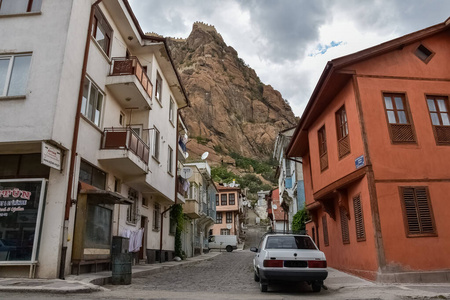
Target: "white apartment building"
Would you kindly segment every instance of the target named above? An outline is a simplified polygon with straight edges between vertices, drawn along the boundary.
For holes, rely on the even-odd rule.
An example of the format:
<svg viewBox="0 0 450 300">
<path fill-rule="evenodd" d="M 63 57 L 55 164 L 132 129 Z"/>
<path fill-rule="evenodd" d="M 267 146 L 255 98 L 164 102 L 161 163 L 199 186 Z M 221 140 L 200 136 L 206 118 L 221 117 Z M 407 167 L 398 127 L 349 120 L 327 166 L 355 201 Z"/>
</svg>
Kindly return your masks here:
<svg viewBox="0 0 450 300">
<path fill-rule="evenodd" d="M 135 252 L 136 259 L 150 263 L 173 258 L 174 240 L 168 209 L 184 197 L 177 197 L 177 157 L 178 137 L 177 128 L 178 110 L 190 104 L 176 71 L 164 37 L 144 35 L 127 0 L 69 0 L 61 1 L 39 0 L 2 0 L 0 7 L 0 246 L 0 277 L 25 276 L 44 278 L 62 278 L 69 273 L 90 272 L 107 268 L 111 258 L 111 237 L 118 235 L 131 237 L 130 251 Z"/>
</svg>

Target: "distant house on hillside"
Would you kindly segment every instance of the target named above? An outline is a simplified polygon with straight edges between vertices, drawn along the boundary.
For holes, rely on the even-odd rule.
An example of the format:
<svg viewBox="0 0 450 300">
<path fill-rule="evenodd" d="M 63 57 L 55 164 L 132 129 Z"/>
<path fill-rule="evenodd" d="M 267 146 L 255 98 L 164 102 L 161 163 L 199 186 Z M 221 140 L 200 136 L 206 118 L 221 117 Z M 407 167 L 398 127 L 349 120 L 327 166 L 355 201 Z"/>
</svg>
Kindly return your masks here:
<svg viewBox="0 0 450 300">
<path fill-rule="evenodd" d="M 450 86 L 449 56 L 450 46 L 450 18 L 447 21 L 359 52 L 328 62 L 296 129 L 287 151 L 288 157 L 302 157 L 306 196 L 306 206 L 313 221 L 307 224 L 307 229 L 326 256 L 330 266 L 379 281 L 450 281 L 450 267 L 450 229 L 448 196 L 450 189 L 450 108 L 449 104 Z"/>
</svg>

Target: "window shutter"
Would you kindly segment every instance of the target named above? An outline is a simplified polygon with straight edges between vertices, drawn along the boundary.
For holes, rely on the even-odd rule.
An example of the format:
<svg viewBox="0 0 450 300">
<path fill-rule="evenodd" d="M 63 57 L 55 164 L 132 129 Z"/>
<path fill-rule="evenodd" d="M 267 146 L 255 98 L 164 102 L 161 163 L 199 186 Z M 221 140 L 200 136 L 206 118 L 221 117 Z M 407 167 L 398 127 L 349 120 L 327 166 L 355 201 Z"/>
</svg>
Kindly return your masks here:
<svg viewBox="0 0 450 300">
<path fill-rule="evenodd" d="M 365 231 L 363 215 L 361 202 L 360 195 L 359 195 L 355 197 L 354 196 L 353 201 L 355 218 L 355 222 L 356 232 L 357 241 L 364 241 L 365 239 Z"/>
<path fill-rule="evenodd" d="M 424 234 L 434 234 L 435 231 L 432 213 L 428 197 L 427 188 L 423 187 L 418 187 L 416 188 L 410 187 L 406 188 L 403 188 L 403 200 L 405 215 L 407 223 L 408 233 L 409 235 Z"/>
<path fill-rule="evenodd" d="M 325 214 L 322 218 L 323 233 L 324 237 L 324 242 L 325 246 L 329 246 L 328 232 L 327 223 L 326 215 Z"/>
<path fill-rule="evenodd" d="M 348 217 L 347 219 L 346 211 L 341 207 L 339 207 L 340 213 L 341 228 L 342 236 L 342 240 L 344 244 L 348 244 L 350 243 L 349 236 Z"/>
</svg>

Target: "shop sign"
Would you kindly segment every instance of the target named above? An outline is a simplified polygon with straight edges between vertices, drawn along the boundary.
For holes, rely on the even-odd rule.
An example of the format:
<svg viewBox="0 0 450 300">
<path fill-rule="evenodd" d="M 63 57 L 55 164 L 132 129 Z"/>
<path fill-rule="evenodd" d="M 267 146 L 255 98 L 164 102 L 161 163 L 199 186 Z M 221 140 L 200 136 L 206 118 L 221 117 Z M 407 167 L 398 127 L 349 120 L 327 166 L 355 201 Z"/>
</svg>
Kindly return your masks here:
<svg viewBox="0 0 450 300">
<path fill-rule="evenodd" d="M 44 142 L 42 142 L 41 161 L 41 163 L 55 169 L 60 170 L 61 170 L 61 151 L 57 148 L 50 145 Z"/>
</svg>

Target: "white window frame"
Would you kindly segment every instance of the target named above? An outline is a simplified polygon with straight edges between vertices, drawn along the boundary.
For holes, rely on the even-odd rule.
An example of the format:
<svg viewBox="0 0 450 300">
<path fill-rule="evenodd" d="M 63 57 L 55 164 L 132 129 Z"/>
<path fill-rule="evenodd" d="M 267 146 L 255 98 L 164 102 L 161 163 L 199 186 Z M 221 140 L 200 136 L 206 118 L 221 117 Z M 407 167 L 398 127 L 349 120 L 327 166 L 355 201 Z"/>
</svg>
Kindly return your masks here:
<svg viewBox="0 0 450 300">
<path fill-rule="evenodd" d="M 0 90 L 0 97 L 10 97 L 25 96 L 26 94 L 26 90 L 31 62 L 31 58 L 32 54 L 30 53 L 26 53 L 22 54 L 1 55 L 0 60 L 5 60 L 5 61 L 9 60 L 5 78 L 3 83 L 0 83 L 1 88 L 3 84 L 3 90 Z M 24 94 L 18 94 L 10 95 L 9 93 L 12 75 L 14 70 L 14 62 L 17 57 L 24 57 L 29 55 L 30 59 L 26 76 L 25 85 L 22 90 Z"/>
<path fill-rule="evenodd" d="M 175 104 L 173 99 L 170 95 L 169 111 L 169 120 L 172 124 L 173 126 L 174 122 L 174 110 Z"/>
<path fill-rule="evenodd" d="M 81 114 L 87 119 L 98 127 L 100 127 L 101 122 L 103 114 L 102 115 L 105 95 L 97 85 L 89 78 L 85 76 L 85 81 L 83 85 L 83 97 L 81 110 Z M 91 102 L 91 91 L 93 87 L 96 91 L 96 99 L 92 100 L 92 107 L 97 107 L 99 115 L 97 120 L 95 112 L 91 115 L 91 113 L 89 110 L 89 105 Z M 86 83 L 89 84 L 87 93 L 88 97 L 85 97 L 85 93 L 84 88 Z M 99 101 L 98 95 L 102 96 L 100 105 Z"/>
<path fill-rule="evenodd" d="M 153 129 L 153 138 L 152 153 L 152 157 L 158 161 L 159 161 L 160 145 L 160 132 L 155 126 Z"/>
<path fill-rule="evenodd" d="M 168 151 L 167 168 L 167 172 L 172 175 L 173 173 L 173 150 L 170 145 L 169 147 L 168 145 Z"/>
</svg>

